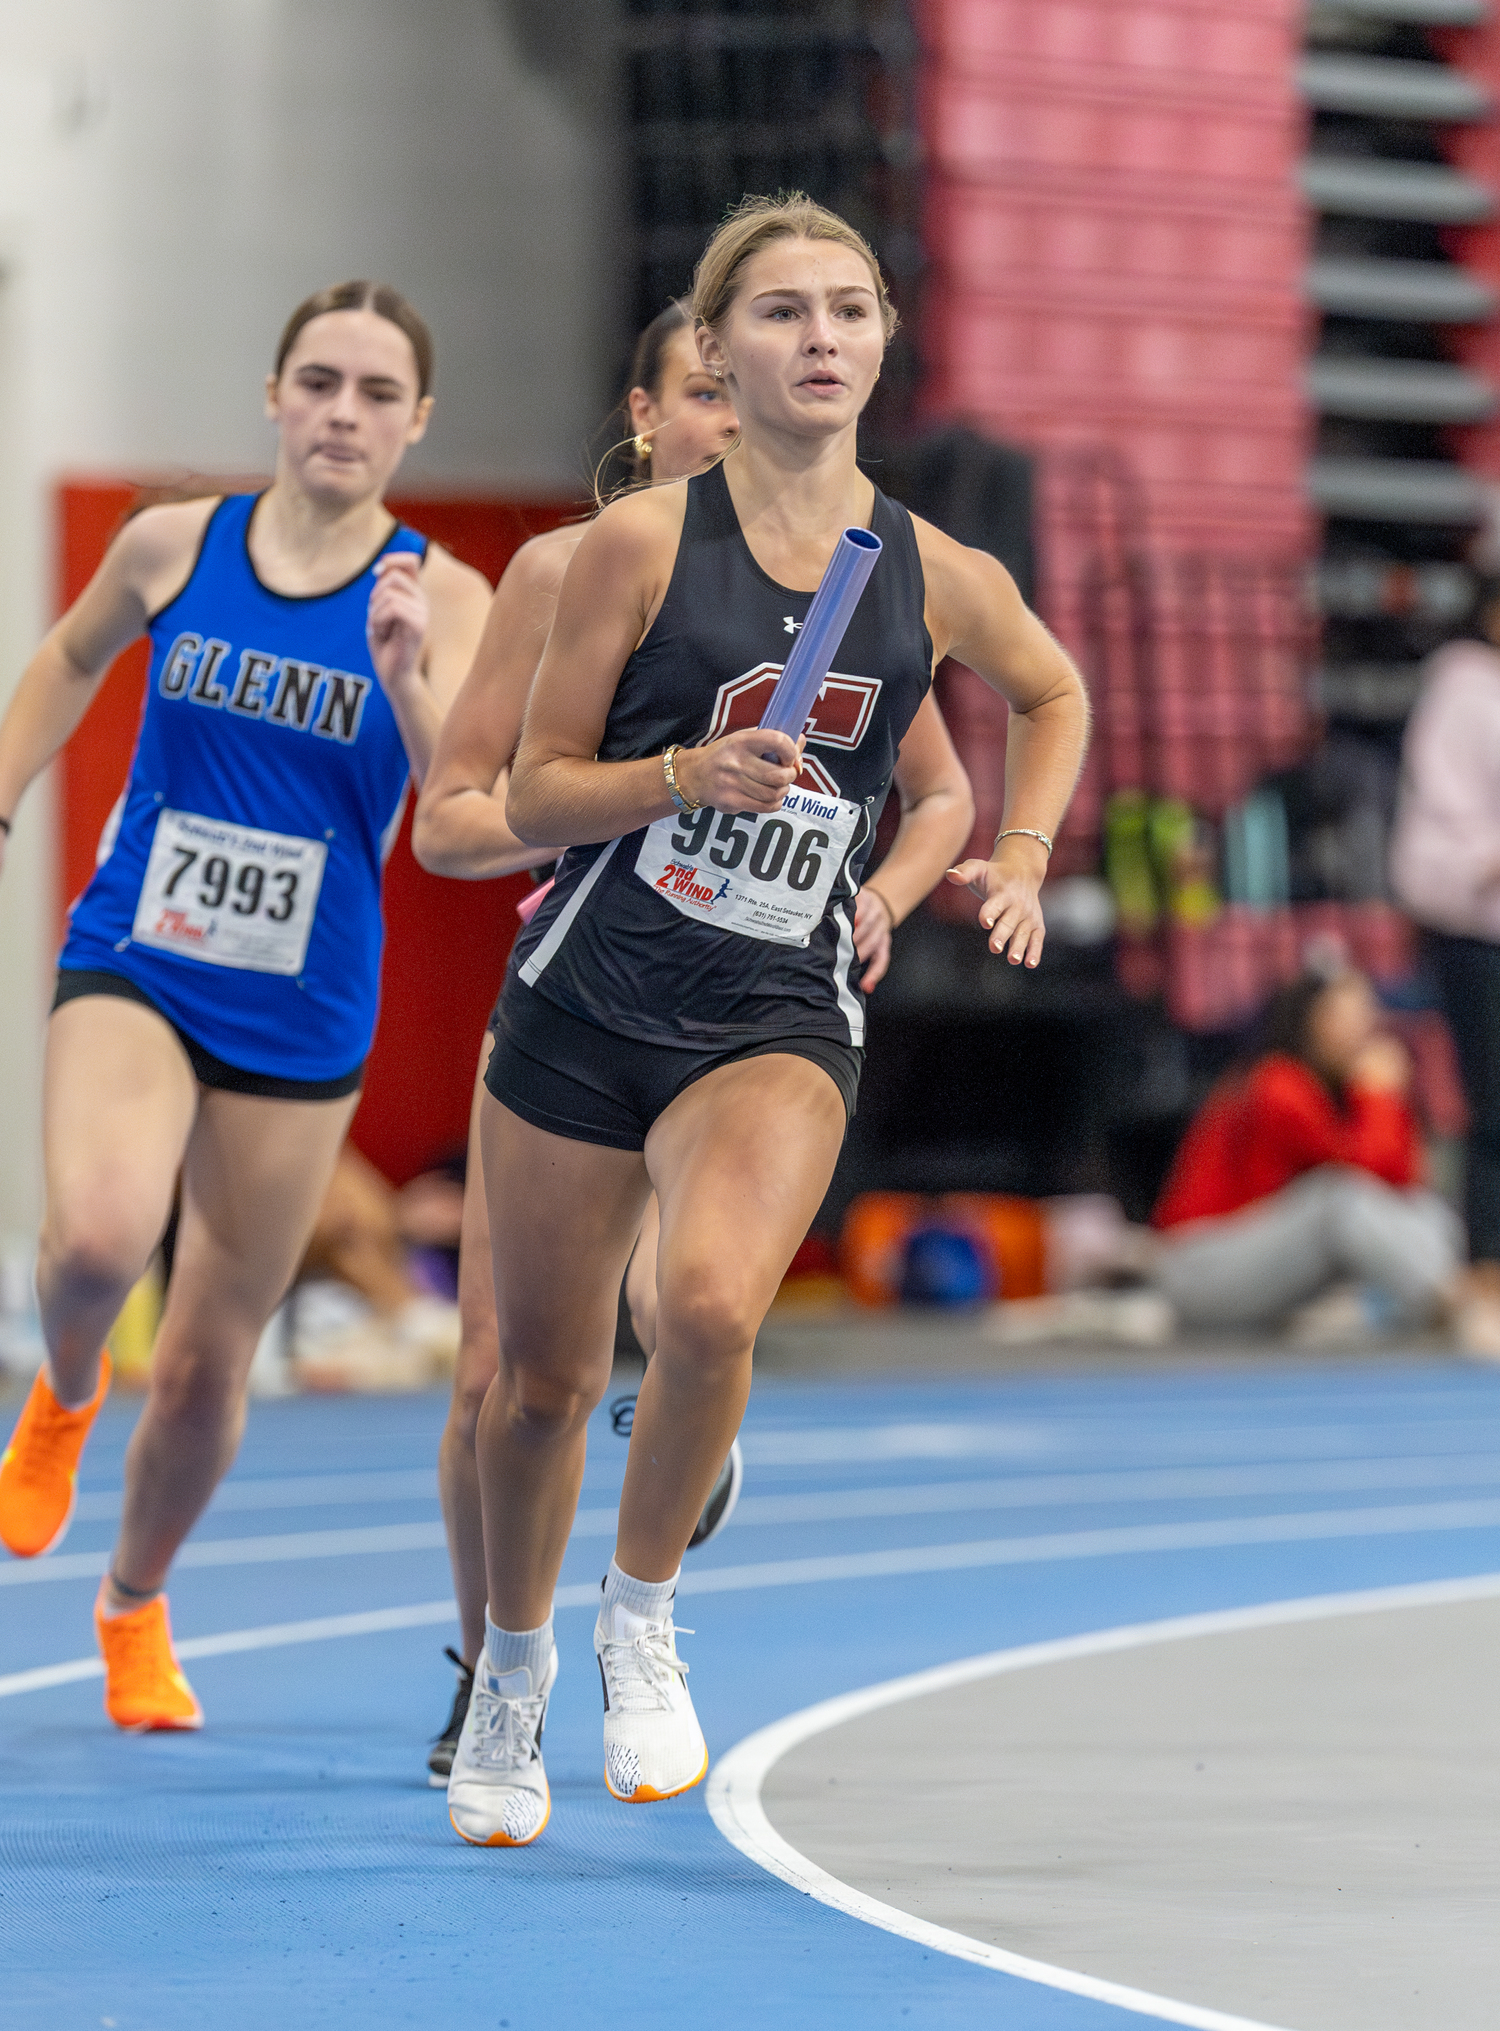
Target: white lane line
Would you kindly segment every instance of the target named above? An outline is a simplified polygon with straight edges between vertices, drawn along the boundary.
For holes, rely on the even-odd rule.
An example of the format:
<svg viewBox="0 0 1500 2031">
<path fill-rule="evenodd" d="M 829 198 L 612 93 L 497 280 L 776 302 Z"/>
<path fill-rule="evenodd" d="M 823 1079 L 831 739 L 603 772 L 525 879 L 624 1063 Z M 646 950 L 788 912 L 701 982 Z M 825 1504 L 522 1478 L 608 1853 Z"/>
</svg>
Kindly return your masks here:
<svg viewBox="0 0 1500 2031">
<path fill-rule="evenodd" d="M 716 1593 L 750 1587 L 785 1585 L 1162 1552 L 1500 1527 L 1500 1499 L 1341 1509 L 1051 1533 L 690 1570 L 679 1582 L 679 1594 Z M 207 1568 L 444 1548 L 447 1539 L 440 1524 L 414 1524 L 191 1542 L 177 1555 L 176 1569 Z M 0 1564 L 0 1587 L 103 1576 L 107 1554 L 90 1552 Z"/>
<path fill-rule="evenodd" d="M 758 1429 L 742 1430 L 740 1438 L 746 1462 L 764 1466 L 805 1466 L 857 1461 L 963 1457 L 978 1454 L 1026 1459 L 1058 1450 L 1059 1435 L 1050 1428 L 1034 1425 L 913 1422 L 863 1427 Z"/>
<path fill-rule="evenodd" d="M 210 1513 L 286 1508 L 335 1506 L 370 1501 L 439 1500 L 436 1466 L 418 1469 L 362 1472 L 334 1475 L 231 1479 L 221 1484 L 213 1497 Z M 119 1516 L 123 1495 L 122 1488 L 89 1490 L 80 1495 L 75 1512 L 75 1521 L 109 1520 Z"/>
<path fill-rule="evenodd" d="M 818 1523 L 893 1515 L 943 1514 L 987 1508 L 1006 1509 L 1131 1501 L 1163 1501 L 1277 1494 L 1473 1486 L 1500 1480 L 1500 1453 L 1406 1457 L 1385 1460 L 1130 1470 L 1116 1473 L 1038 1474 L 1026 1471 L 1003 1480 L 959 1481 L 742 1497 L 735 1511 L 734 1526 Z M 210 1514 L 406 1500 L 438 1501 L 434 1473 L 422 1469 L 328 1477 L 293 1477 L 223 1484 L 213 1499 Z M 121 1489 L 81 1495 L 74 1516 L 78 1522 L 111 1520 L 120 1513 Z M 618 1510 L 613 1506 L 580 1509 L 574 1522 L 575 1537 L 603 1536 L 614 1532 Z M 79 1572 L 101 1570 L 97 1562 Z"/>
<path fill-rule="evenodd" d="M 800 1524 L 895 1515 L 910 1516 L 992 1508 L 1014 1509 L 1143 1501 L 1169 1501 L 1302 1493 L 1472 1487 L 1500 1481 L 1500 1453 L 1477 1455 L 1403 1458 L 1385 1461 L 1336 1461 L 1312 1464 L 1137 1470 L 1121 1473 L 1056 1475 L 1019 1474 L 1003 1480 L 959 1481 L 740 1497 L 731 1526 Z M 578 1527 L 588 1518 L 614 1518 L 615 1510 L 580 1511 Z"/>
<path fill-rule="evenodd" d="M 439 1499 L 436 1468 L 380 1472 L 226 1480 L 214 1494 L 208 1513 L 323 1507 L 386 1501 L 427 1501 L 435 1505 Z M 108 1521 L 120 1516 L 123 1499 L 122 1488 L 91 1489 L 79 1496 L 74 1521 Z M 596 1493 L 619 1485 L 608 1473 L 586 1477 L 584 1490 Z"/>
<path fill-rule="evenodd" d="M 774 1525 L 840 1521 L 891 1515 L 943 1514 L 982 1508 L 1014 1509 L 1129 1501 L 1165 1501 L 1259 1495 L 1476 1486 L 1500 1481 L 1500 1452 L 1301 1462 L 1053 1474 L 1020 1471 L 1004 1479 L 958 1481 L 741 1497 L 733 1524 Z M 221 1484 L 209 1509 L 210 1517 L 223 1513 L 420 1500 L 438 1503 L 435 1472 L 421 1469 L 325 1477 L 292 1477 Z M 115 1519 L 121 1511 L 121 1489 L 82 1494 L 74 1515 L 79 1522 Z M 613 1506 L 580 1509 L 574 1524 L 574 1536 L 601 1536 L 614 1532 L 617 1509 Z"/>
<path fill-rule="evenodd" d="M 1500 1527 L 1500 1500 L 1357 1510 L 1342 1510 L 1038 1535 L 684 1571 L 677 1588 L 680 1595 L 705 1594 L 753 1587 L 819 1583 L 1136 1554 Z"/>
<path fill-rule="evenodd" d="M 685 1573 L 679 1582 L 678 1594 L 734 1592 L 838 1580 L 913 1575 L 1005 1560 L 954 1556 L 992 1550 L 994 1546 L 962 1545 L 850 1557 L 752 1564 Z M 451 1619 L 457 1612 L 451 1599 L 412 1606 L 326 1617 L 180 1640 L 175 1644 L 180 1658 L 198 1658 L 410 1627 Z M 0 1675 L 0 1698 L 100 1676 L 103 1668 L 96 1656 Z M 598 1581 L 560 1585 L 554 1596 L 554 1610 L 598 1606 Z M 1485 1589 L 1489 1581 L 1458 1581 L 1435 1584 L 1457 1590 L 1451 1598 L 1471 1598 L 1465 1589 Z M 1039 1647 L 1050 1655 L 1073 1654 L 1055 1645 Z M 1394 1593 L 1431 1593 L 1432 1588 L 1394 1589 Z M 1065 1641 L 1099 1645 L 1096 1636 Z M 1215 1617 L 1185 1618 L 1209 1625 Z M 1277 1609 L 1280 1619 L 1295 1619 L 1295 1615 Z M 1360 1601 L 1374 1597 L 1355 1594 L 1347 1598 Z"/>
<path fill-rule="evenodd" d="M 407 1606 L 269 1625 L 176 1641 L 175 1648 L 180 1659 L 191 1660 L 446 1623 L 457 1618 L 456 1603 L 448 1599 Z M 103 1665 L 97 1656 L 0 1675 L 0 1699 L 103 1676 Z M 554 1600 L 556 1609 L 597 1605 L 599 1593 L 597 1583 L 560 1588 Z"/>
<path fill-rule="evenodd" d="M 442 1523 L 415 1523 L 187 1542 L 178 1553 L 173 1569 L 208 1568 L 344 1556 L 438 1549 L 447 1545 Z M 56 1554 L 29 1561 L 17 1560 L 0 1565 L 0 1587 L 44 1583 L 49 1581 L 101 1577 L 106 1568 L 108 1553 L 100 1551 Z"/>
<path fill-rule="evenodd" d="M 1189 1427 L 1174 1429 L 1103 1421 L 1011 1423 L 921 1422 L 835 1428 L 748 1428 L 740 1434 L 746 1462 L 761 1467 L 800 1467 L 861 1462 L 992 1456 L 1024 1461 L 1070 1453 L 1083 1460 L 1102 1452 L 1114 1463 L 1126 1455 L 1148 1453 L 1151 1463 L 1249 1456 L 1282 1450 L 1289 1460 L 1338 1454 L 1376 1456 L 1396 1433 L 1407 1447 L 1418 1437 L 1431 1446 L 1446 1441 L 1471 1447 L 1493 1418 L 1476 1407 L 1471 1415 L 1422 1424 L 1405 1417 L 1398 1404 L 1387 1422 Z"/>
<path fill-rule="evenodd" d="M 1161 1643 L 1347 1616 L 1500 1597 L 1500 1573 L 1476 1577 L 1293 1600 L 1127 1626 L 991 1653 L 902 1677 L 818 1703 L 750 1735 L 719 1759 L 710 1774 L 706 1803 L 720 1831 L 742 1854 L 798 1890 L 843 1913 L 926 1947 L 995 1971 L 1199 2031 L 1279 2031 L 1276 2027 L 1031 1959 L 915 1917 L 857 1890 L 819 1867 L 776 1832 L 761 1801 L 765 1779 L 783 1757 L 810 1738 L 884 1707 L 1002 1674 Z"/>
</svg>

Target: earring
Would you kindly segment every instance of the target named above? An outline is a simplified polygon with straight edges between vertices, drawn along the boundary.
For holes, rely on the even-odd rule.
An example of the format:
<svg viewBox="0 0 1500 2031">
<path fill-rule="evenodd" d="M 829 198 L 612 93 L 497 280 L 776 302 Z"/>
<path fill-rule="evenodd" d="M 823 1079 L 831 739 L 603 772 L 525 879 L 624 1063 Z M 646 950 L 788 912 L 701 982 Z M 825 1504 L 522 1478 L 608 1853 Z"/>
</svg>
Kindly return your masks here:
<svg viewBox="0 0 1500 2031">
<path fill-rule="evenodd" d="M 723 370 L 716 366 L 713 370 L 713 376 L 716 381 L 722 381 L 723 377 Z"/>
<path fill-rule="evenodd" d="M 649 461 L 651 450 L 650 439 L 643 435 L 637 433 L 633 440 L 633 448 L 636 458 L 643 463 Z"/>
</svg>

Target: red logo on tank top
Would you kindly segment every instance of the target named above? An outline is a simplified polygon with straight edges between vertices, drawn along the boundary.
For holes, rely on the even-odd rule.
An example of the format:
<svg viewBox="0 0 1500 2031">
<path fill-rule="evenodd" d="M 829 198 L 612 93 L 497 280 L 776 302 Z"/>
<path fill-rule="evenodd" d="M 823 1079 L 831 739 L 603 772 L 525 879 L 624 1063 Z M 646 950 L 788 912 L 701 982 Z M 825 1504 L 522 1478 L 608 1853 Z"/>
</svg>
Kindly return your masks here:
<svg viewBox="0 0 1500 2031">
<path fill-rule="evenodd" d="M 814 744 L 848 751 L 857 748 L 868 730 L 882 684 L 880 680 L 830 672 L 804 728 L 809 750 Z M 720 686 L 706 739 L 758 725 L 784 666 L 766 661 Z M 838 785 L 812 753 L 805 751 L 803 770 L 797 784 L 837 798 L 841 793 Z"/>
</svg>

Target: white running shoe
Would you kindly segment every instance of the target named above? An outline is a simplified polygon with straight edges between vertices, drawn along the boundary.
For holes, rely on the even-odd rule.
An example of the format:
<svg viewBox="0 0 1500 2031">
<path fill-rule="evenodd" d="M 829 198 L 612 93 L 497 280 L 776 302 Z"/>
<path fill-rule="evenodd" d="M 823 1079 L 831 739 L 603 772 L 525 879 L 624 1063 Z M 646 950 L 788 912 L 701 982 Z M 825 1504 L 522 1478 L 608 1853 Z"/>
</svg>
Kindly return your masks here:
<svg viewBox="0 0 1500 2031">
<path fill-rule="evenodd" d="M 541 1744 L 547 1704 L 558 1673 L 558 1654 L 554 1645 L 541 1687 L 533 1694 L 530 1671 L 524 1666 L 503 1675 L 494 1674 L 483 1652 L 475 1669 L 472 1691 L 446 1789 L 451 1823 L 463 1839 L 476 1845 L 523 1846 L 537 1839 L 550 1818 L 550 1793 L 542 1761 Z"/>
<path fill-rule="evenodd" d="M 625 1802 L 663 1801 L 691 1788 L 703 1778 L 708 1766 L 708 1750 L 685 1683 L 688 1666 L 676 1655 L 674 1624 L 669 1613 L 664 1620 L 650 1620 L 619 1605 L 601 1608 L 593 1638 L 604 1691 L 605 1784 L 613 1796 Z"/>
</svg>

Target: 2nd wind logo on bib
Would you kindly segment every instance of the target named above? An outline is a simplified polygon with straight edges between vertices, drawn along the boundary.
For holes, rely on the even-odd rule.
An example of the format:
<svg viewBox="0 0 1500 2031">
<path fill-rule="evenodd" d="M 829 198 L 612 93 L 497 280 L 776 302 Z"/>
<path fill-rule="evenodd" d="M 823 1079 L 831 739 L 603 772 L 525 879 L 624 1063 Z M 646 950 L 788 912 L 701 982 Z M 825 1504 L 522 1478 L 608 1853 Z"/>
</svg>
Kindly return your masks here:
<svg viewBox="0 0 1500 2031">
<path fill-rule="evenodd" d="M 653 885 L 657 890 L 678 899 L 711 909 L 729 890 L 730 884 L 726 876 L 716 890 L 703 881 L 700 871 L 690 863 L 669 862 Z"/>
</svg>

